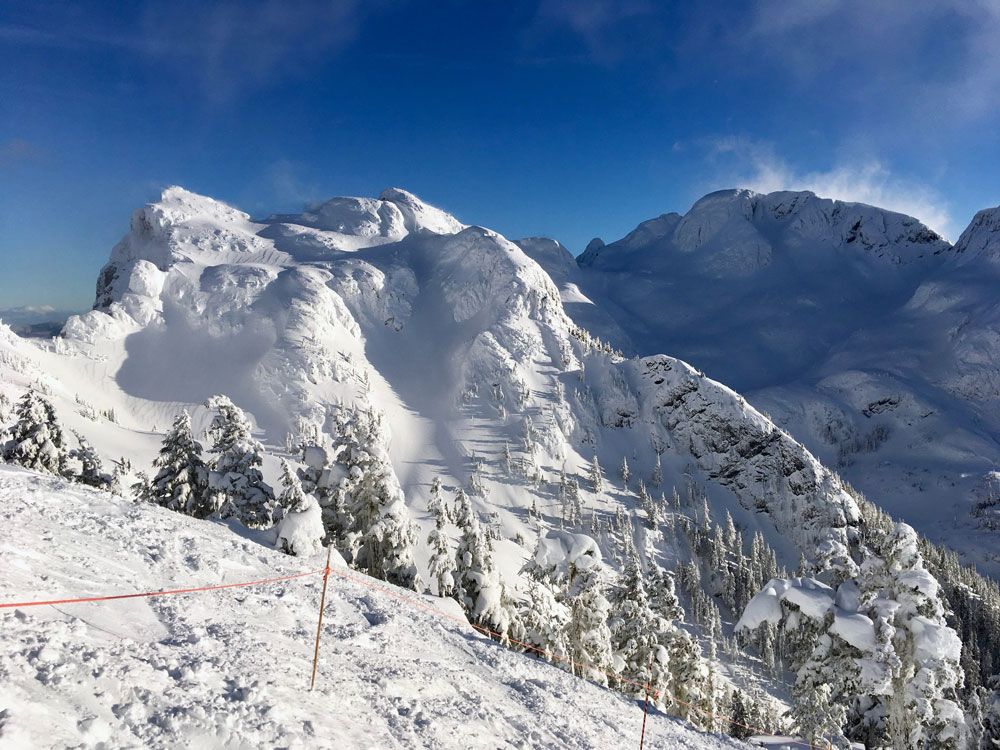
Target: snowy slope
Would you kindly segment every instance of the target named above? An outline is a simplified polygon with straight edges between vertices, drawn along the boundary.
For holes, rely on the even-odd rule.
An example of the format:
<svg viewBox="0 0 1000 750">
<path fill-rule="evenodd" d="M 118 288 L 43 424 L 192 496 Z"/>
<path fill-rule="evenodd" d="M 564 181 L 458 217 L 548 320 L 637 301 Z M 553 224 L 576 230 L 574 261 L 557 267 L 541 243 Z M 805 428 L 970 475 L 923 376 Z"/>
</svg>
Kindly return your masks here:
<svg viewBox="0 0 1000 750">
<path fill-rule="evenodd" d="M 632 745 L 637 742 L 643 714 L 640 705 L 532 658 L 510 652 L 457 623 L 401 601 L 384 591 L 331 576 L 316 691 L 307 692 L 321 578 L 315 576 L 267 586 L 102 604 L 63 605 L 0 611 L 0 746 L 9 747 L 180 747 L 587 748 Z M 0 467 L 0 519 L 5 532 L 0 548 L 0 579 L 5 601 L 140 591 L 274 577 L 322 567 L 322 556 L 309 560 L 290 558 L 215 523 L 199 521 L 152 506 L 140 505 L 8 467 Z M 740 743 L 694 732 L 673 719 L 654 713 L 647 724 L 648 748 L 726 748 Z"/>
<path fill-rule="evenodd" d="M 914 219 L 868 206 L 826 200 L 809 193 L 754 194 L 748 191 L 722 191 L 701 198 L 684 217 L 670 213 L 643 223 L 625 238 L 607 245 L 595 240 L 578 259 L 551 251 L 539 240 L 526 241 L 523 247 L 559 281 L 569 315 L 622 350 L 643 355 L 669 351 L 738 390 L 876 502 L 935 540 L 950 544 L 992 573 L 1000 571 L 993 534 L 974 516 L 976 505 L 994 494 L 988 479 L 1000 460 L 1000 411 L 997 407 L 1000 353 L 996 289 L 1000 210 L 981 211 L 953 248 Z"/>
</svg>

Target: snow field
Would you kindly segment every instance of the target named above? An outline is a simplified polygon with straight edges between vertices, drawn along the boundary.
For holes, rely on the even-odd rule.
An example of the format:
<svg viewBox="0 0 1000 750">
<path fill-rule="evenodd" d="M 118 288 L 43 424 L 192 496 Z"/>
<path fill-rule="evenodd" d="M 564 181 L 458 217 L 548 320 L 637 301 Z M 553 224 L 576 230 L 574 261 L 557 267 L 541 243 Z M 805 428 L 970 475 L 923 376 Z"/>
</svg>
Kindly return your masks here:
<svg viewBox="0 0 1000 750">
<path fill-rule="evenodd" d="M 316 691 L 307 691 L 321 575 L 264 587 L 137 600 L 12 610 L 0 613 L 0 747 L 412 747 L 452 748 L 617 747 L 636 745 L 643 715 L 637 703 L 581 680 L 553 666 L 510 651 L 449 621 L 429 597 L 419 609 L 399 601 L 414 598 L 385 584 L 330 577 Z M 5 600 L 89 595 L 291 575 L 323 560 L 289 558 L 261 544 L 263 535 L 232 533 L 237 529 L 142 505 L 9 467 L 0 467 L 0 519 L 7 532 L 0 546 L 0 582 Z M 653 713 L 647 726 L 647 748 L 738 748 L 736 741 L 691 731 L 676 720 Z"/>
</svg>

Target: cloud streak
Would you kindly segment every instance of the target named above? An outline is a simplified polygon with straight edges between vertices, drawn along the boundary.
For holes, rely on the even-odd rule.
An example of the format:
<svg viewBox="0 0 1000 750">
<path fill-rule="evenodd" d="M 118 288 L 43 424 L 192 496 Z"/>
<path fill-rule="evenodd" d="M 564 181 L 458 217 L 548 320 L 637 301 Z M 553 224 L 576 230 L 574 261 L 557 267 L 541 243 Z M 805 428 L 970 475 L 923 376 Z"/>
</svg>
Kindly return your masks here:
<svg viewBox="0 0 1000 750">
<path fill-rule="evenodd" d="M 785 190 L 809 190 L 822 197 L 872 205 L 913 216 L 949 240 L 954 240 L 958 233 L 947 202 L 939 193 L 924 184 L 895 175 L 885 162 L 876 158 L 861 158 L 841 161 L 824 170 L 798 170 L 777 154 L 772 144 L 732 136 L 709 141 L 710 161 L 717 163 L 724 159 L 730 165 L 718 179 L 719 187 L 745 187 L 764 193 Z"/>
</svg>

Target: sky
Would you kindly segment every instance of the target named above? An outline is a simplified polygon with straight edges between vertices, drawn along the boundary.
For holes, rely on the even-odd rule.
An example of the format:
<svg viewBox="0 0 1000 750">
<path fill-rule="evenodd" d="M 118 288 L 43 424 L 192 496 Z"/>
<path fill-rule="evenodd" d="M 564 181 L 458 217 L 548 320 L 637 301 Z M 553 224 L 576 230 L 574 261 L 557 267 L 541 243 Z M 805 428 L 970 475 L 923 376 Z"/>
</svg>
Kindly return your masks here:
<svg viewBox="0 0 1000 750">
<path fill-rule="evenodd" d="M 978 209 L 1000 204 L 1000 1 L 838 0 L 674 3 L 639 0 L 510 0 L 506 3 L 276 0 L 233 1 L 145 0 L 127 3 L 5 1 L 0 8 L 0 273 L 0 308 L 47 305 L 64 310 L 91 306 L 97 274 L 134 211 L 172 183 L 227 201 L 255 216 L 292 211 L 335 195 L 376 195 L 387 186 L 403 187 L 469 223 L 486 225 L 510 237 L 550 235 L 578 253 L 595 235 L 612 242 L 646 219 L 668 211 L 684 212 L 702 194 L 721 188 L 808 189 L 828 197 L 861 201 L 912 214 L 953 241 Z"/>
</svg>

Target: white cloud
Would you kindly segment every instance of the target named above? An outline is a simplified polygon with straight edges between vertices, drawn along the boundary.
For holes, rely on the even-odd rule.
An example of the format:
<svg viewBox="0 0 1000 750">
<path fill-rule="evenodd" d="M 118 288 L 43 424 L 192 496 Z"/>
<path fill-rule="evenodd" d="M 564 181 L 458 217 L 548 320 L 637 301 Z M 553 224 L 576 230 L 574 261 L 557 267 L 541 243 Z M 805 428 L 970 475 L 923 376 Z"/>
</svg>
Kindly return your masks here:
<svg viewBox="0 0 1000 750">
<path fill-rule="evenodd" d="M 782 190 L 809 190 L 822 197 L 872 205 L 913 216 L 949 240 L 953 240 L 957 233 L 947 202 L 940 194 L 926 185 L 894 175 L 884 162 L 876 158 L 862 158 L 843 160 L 826 170 L 805 171 L 797 170 L 777 154 L 770 144 L 730 136 L 709 141 L 712 156 L 727 156 L 736 164 L 720 179 L 725 187 L 740 186 L 764 193 Z"/>
</svg>

